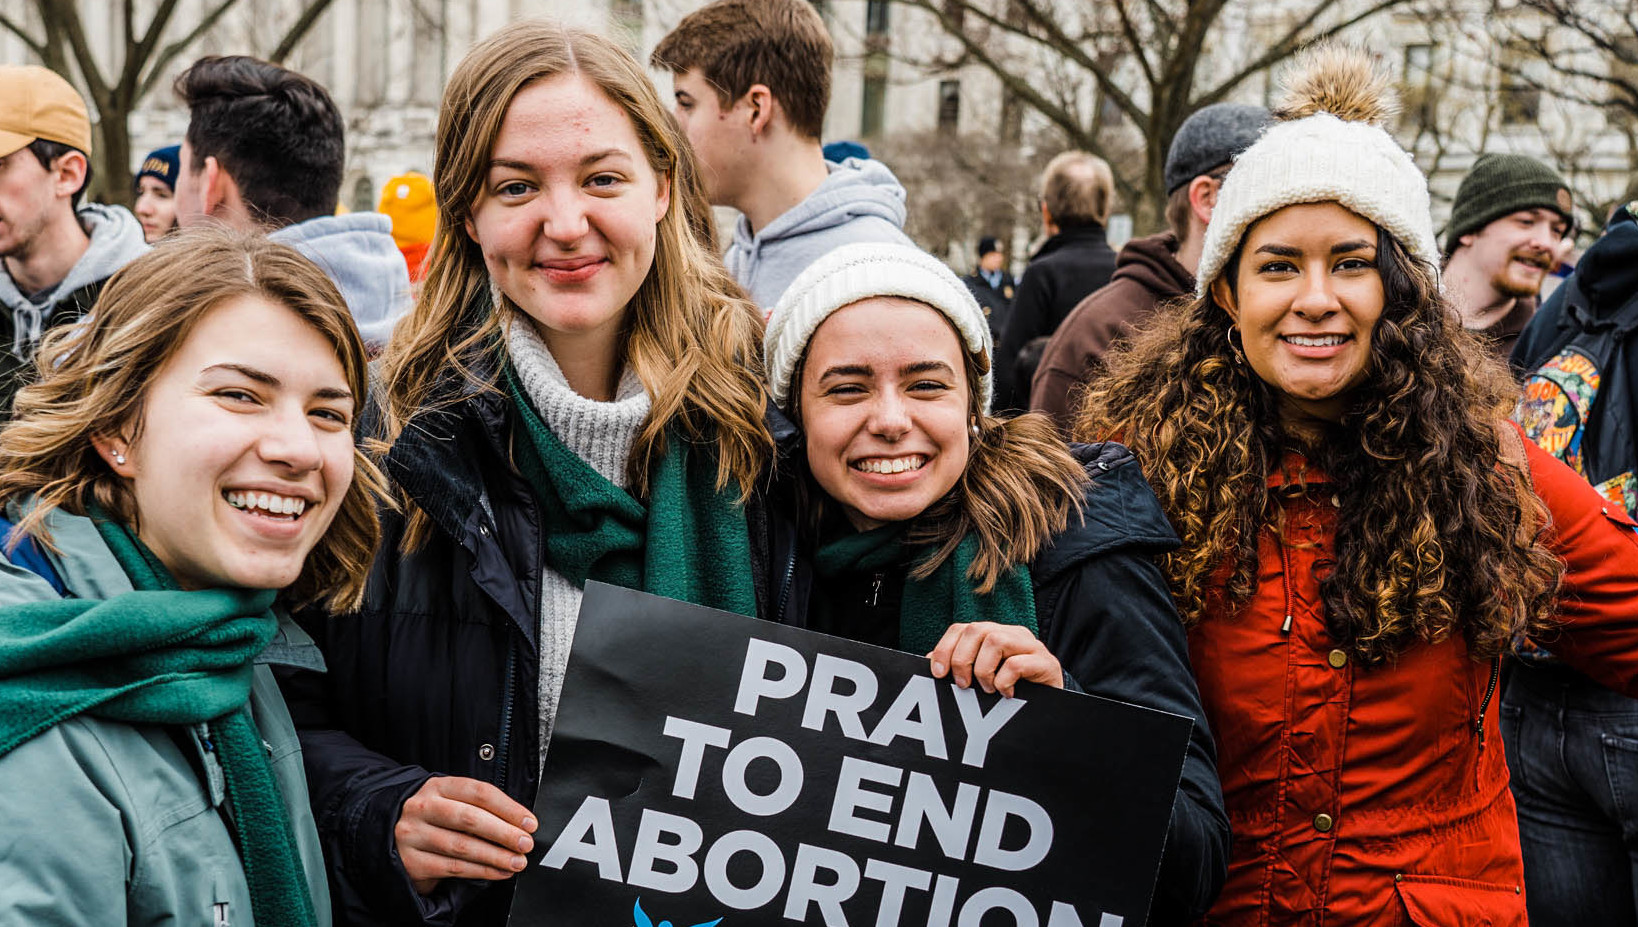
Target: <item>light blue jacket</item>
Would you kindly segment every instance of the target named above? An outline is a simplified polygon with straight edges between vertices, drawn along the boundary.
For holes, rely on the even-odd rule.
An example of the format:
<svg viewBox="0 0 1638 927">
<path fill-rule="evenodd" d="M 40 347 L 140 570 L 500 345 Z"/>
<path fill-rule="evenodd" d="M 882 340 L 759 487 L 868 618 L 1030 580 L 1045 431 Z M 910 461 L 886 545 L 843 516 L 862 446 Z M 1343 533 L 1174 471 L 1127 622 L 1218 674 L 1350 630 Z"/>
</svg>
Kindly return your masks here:
<svg viewBox="0 0 1638 927">
<path fill-rule="evenodd" d="M 0 758 L 0 925 L 222 927 L 253 926 L 248 884 L 224 816 L 225 780 L 215 754 L 203 745 L 200 728 L 126 724 L 80 715 L 39 735 Z M 268 665 L 286 664 L 322 670 L 322 659 L 312 640 L 286 618 L 277 637 L 258 660 L 250 700 L 251 714 L 265 742 L 288 811 L 319 926 L 332 923 L 326 874 L 302 769 L 302 758 L 294 727 Z M 89 520 L 56 512 L 47 521 L 60 554 L 45 552 L 71 594 L 82 598 L 108 598 L 131 590 L 131 583 Z M 51 585 L 34 574 L 0 559 L 0 606 L 58 598 Z"/>
</svg>

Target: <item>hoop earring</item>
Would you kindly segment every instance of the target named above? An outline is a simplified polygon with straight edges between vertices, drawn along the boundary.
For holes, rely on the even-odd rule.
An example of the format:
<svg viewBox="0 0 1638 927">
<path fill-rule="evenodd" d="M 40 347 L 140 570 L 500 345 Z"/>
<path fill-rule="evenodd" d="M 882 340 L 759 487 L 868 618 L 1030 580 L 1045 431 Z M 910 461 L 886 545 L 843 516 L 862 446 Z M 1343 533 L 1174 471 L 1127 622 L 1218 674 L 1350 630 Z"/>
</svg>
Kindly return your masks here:
<svg viewBox="0 0 1638 927">
<path fill-rule="evenodd" d="M 1235 324 L 1231 323 L 1227 328 L 1227 333 L 1226 337 L 1235 361 L 1239 365 L 1246 365 L 1246 358 L 1243 348 L 1243 336 L 1237 344 L 1235 336 L 1239 331 Z"/>
</svg>

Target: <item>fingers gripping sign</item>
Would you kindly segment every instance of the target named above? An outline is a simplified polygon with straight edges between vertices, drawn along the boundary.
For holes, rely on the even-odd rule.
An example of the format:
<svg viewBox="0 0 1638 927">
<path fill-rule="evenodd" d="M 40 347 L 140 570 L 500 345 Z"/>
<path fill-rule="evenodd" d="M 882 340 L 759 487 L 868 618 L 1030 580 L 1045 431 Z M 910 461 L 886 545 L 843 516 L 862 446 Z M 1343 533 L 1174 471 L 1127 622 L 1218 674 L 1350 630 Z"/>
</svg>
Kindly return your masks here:
<svg viewBox="0 0 1638 927">
<path fill-rule="evenodd" d="M 998 692 L 1010 698 L 1018 681 L 1025 680 L 1059 688 L 1064 686 L 1061 664 L 1028 628 L 1017 625 L 1008 625 L 990 622 L 952 624 L 932 651 L 927 654 L 934 678 L 943 678 L 947 673 L 959 687 L 968 688 L 976 682 L 986 693 Z"/>
<path fill-rule="evenodd" d="M 508 879 L 526 867 L 526 854 L 534 847 L 532 835 L 538 824 L 531 812 L 491 784 L 464 777 L 433 777 L 404 803 L 394 834 L 399 856 L 417 892 L 429 894 L 444 877 L 496 880 Z"/>
</svg>

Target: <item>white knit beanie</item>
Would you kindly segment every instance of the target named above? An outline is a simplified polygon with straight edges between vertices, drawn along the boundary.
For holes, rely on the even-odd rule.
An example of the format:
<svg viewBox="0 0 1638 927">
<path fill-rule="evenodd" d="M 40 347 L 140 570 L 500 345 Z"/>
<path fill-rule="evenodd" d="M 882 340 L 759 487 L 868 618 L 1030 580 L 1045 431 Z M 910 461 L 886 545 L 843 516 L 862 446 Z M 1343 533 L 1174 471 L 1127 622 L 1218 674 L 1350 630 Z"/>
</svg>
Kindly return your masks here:
<svg viewBox="0 0 1638 927">
<path fill-rule="evenodd" d="M 965 284 L 941 262 L 911 245 L 859 243 L 839 247 L 811 263 L 786 289 L 768 319 L 764 339 L 765 357 L 774 403 L 789 412 L 790 399 L 797 385 L 791 381 L 814 332 L 832 312 L 872 297 L 899 297 L 920 302 L 940 312 L 954 325 L 968 351 L 988 359 L 993 355 L 992 337 L 985 316 Z M 981 384 L 982 410 L 988 412 L 993 392 L 993 375 L 986 371 Z"/>
<path fill-rule="evenodd" d="M 1285 100 L 1275 113 L 1284 121 L 1271 125 L 1258 141 L 1240 155 L 1222 185 L 1206 232 L 1196 278 L 1196 295 L 1203 296 L 1239 246 L 1248 227 L 1263 217 L 1289 205 L 1334 201 L 1387 230 L 1413 256 L 1426 262 L 1437 273 L 1439 257 L 1426 178 L 1410 156 L 1381 125 L 1396 109 L 1386 78 L 1363 51 L 1326 43 L 1301 55 L 1287 78 Z"/>
</svg>

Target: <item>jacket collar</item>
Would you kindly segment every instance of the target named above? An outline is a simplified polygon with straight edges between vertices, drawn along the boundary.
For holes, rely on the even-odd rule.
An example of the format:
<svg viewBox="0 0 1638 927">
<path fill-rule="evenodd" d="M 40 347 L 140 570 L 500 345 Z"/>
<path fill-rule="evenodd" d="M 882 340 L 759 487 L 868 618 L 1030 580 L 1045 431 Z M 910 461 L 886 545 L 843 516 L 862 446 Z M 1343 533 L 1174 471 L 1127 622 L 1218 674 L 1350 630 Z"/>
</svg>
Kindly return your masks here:
<svg viewBox="0 0 1638 927">
<path fill-rule="evenodd" d="M 390 478 L 445 532 L 453 538 L 463 538 L 472 524 L 474 511 L 482 507 L 484 481 L 476 449 L 485 449 L 504 461 L 510 426 L 508 400 L 500 391 L 479 385 L 496 379 L 500 362 L 498 351 L 484 351 L 473 357 L 468 365 L 474 377 L 454 374 L 444 382 L 455 397 L 415 414 L 388 453 L 384 466 Z"/>
<path fill-rule="evenodd" d="M 1046 584 L 1090 558 L 1116 550 L 1131 550 L 1149 555 L 1168 552 L 1180 546 L 1176 535 L 1129 449 L 1113 441 L 1090 445 L 1071 445 L 1071 450 L 1091 477 L 1079 523 L 1072 518 L 1070 526 L 1039 553 L 1030 568 L 1037 584 Z"/>
<path fill-rule="evenodd" d="M 1082 243 L 1106 243 L 1107 239 L 1106 228 L 1101 224 L 1093 222 L 1082 225 L 1060 228 L 1059 232 L 1046 240 L 1030 259 L 1036 260 L 1052 252 Z"/>
</svg>

